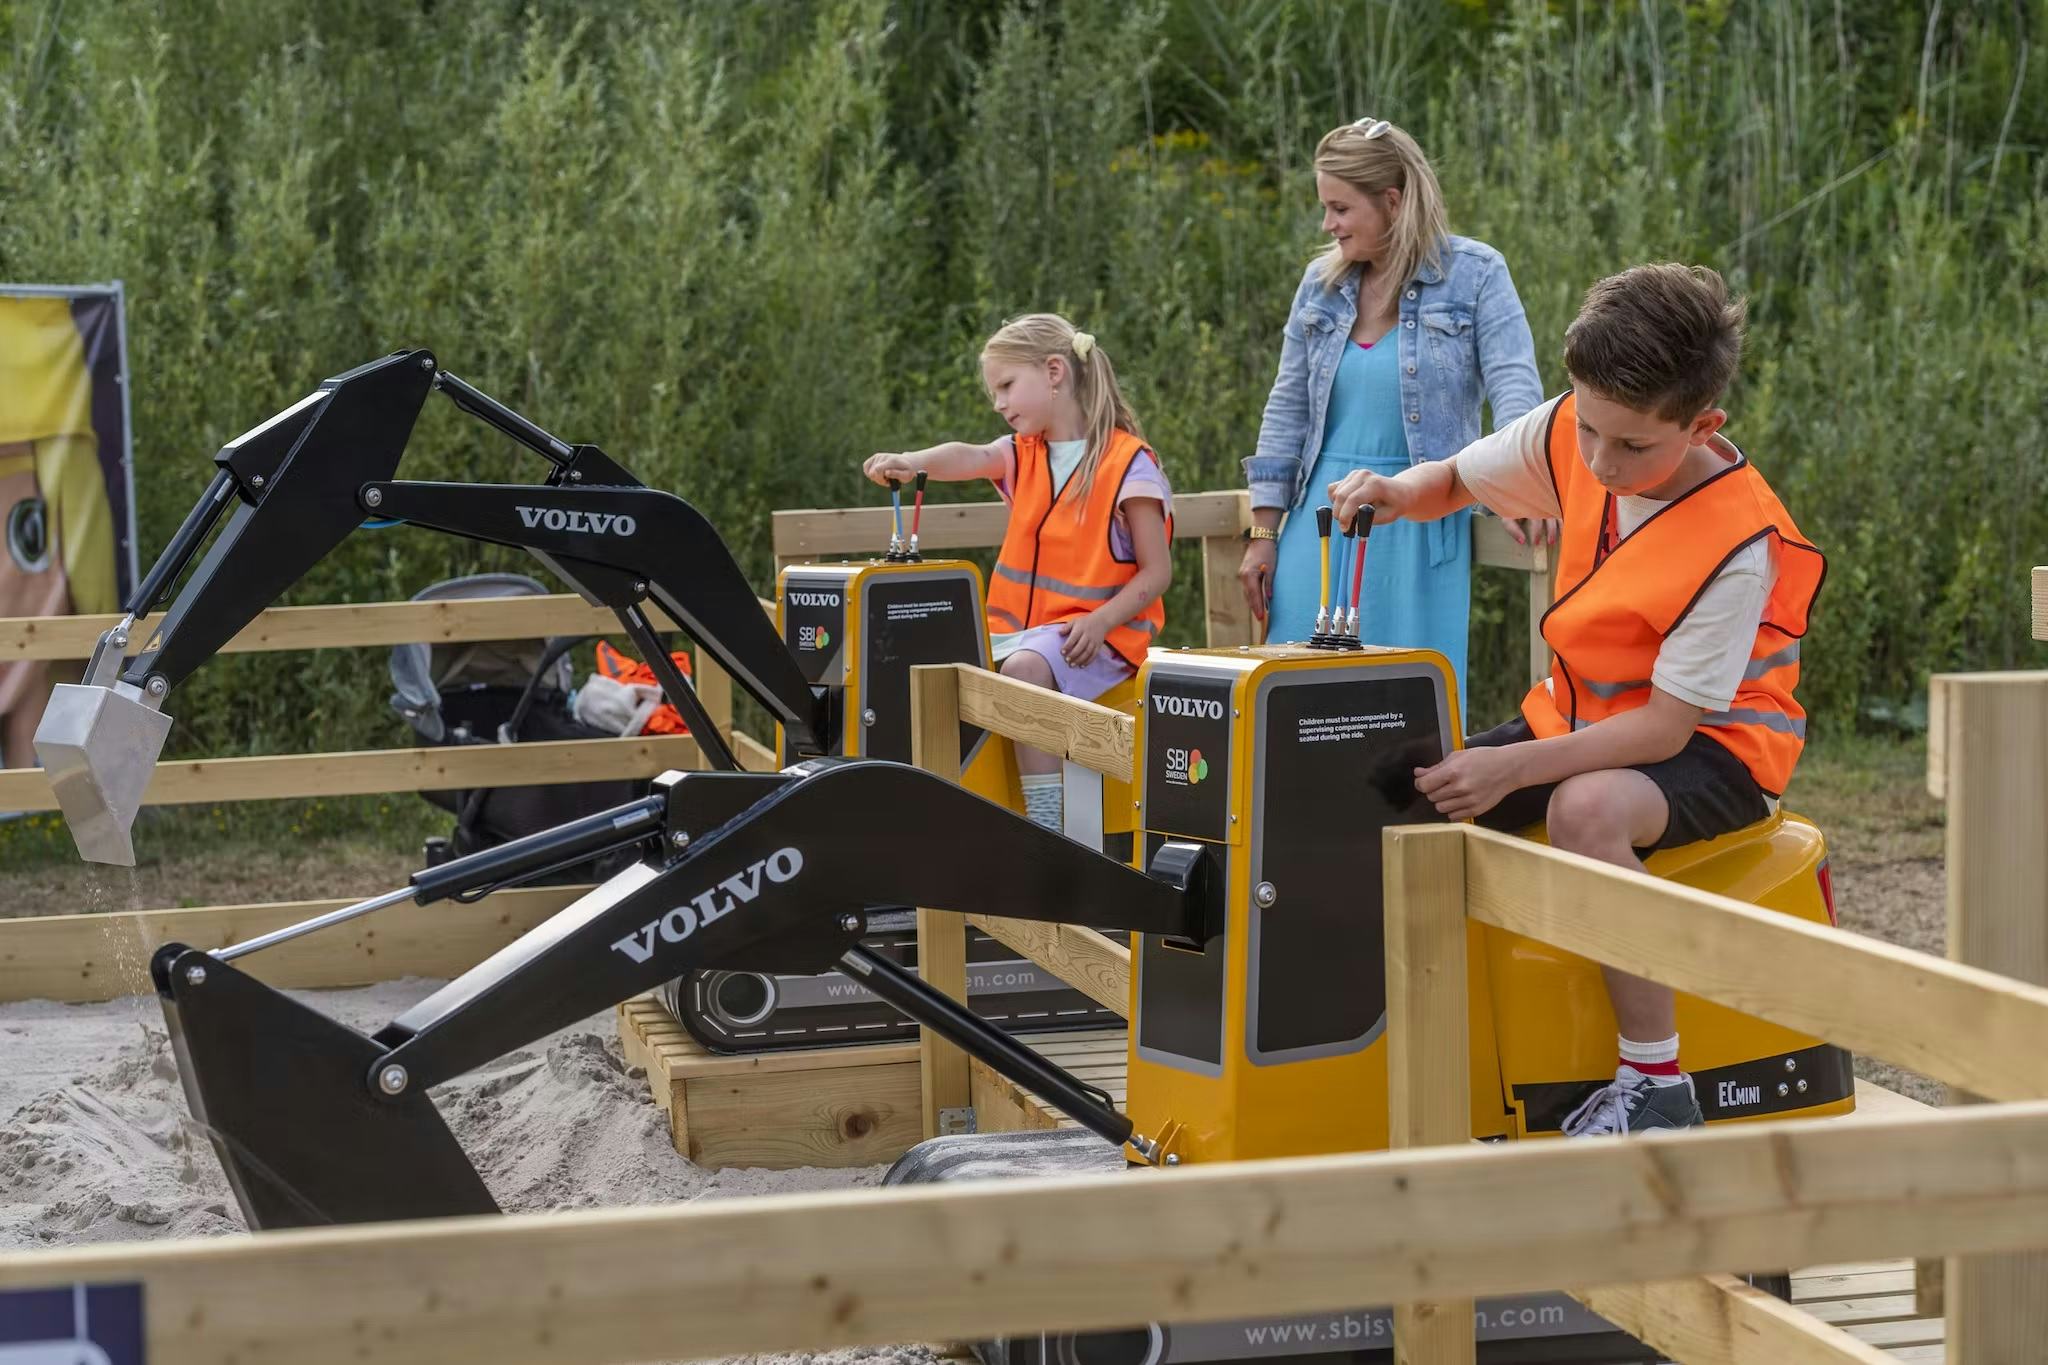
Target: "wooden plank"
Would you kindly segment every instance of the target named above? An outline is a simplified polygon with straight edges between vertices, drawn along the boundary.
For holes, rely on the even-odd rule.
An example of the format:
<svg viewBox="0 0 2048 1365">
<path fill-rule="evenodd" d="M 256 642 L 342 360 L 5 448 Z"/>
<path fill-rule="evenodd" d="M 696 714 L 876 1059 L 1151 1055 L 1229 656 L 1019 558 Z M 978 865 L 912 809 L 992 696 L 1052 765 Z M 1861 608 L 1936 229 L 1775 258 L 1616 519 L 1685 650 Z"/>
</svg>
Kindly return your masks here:
<svg viewBox="0 0 2048 1365">
<path fill-rule="evenodd" d="M 1469 825 L 1466 870 L 1469 914 L 1474 918 L 1942 1080 L 2003 1100 L 2048 1095 L 2048 1053 L 2038 1043 L 2048 1032 L 2048 988 L 2018 983 L 1995 974 L 1755 907 Z"/>
<path fill-rule="evenodd" d="M 744 770 L 754 772 L 778 772 L 781 766 L 775 751 L 746 732 L 735 730 L 732 736 L 733 749 Z"/>
<path fill-rule="evenodd" d="M 912 763 L 954 784 L 960 780 L 962 761 L 960 739 L 960 674 L 956 667 L 926 665 L 911 670 Z M 919 1026 L 920 1118 L 923 1138 L 932 1138 L 950 1130 L 941 1118 L 945 1112 L 966 1110 L 972 1105 L 969 1059 L 964 1051 L 927 1026 Z M 968 1001 L 966 917 L 956 912 L 920 907 L 915 917 L 919 972 L 924 982 L 963 1005 Z"/>
<path fill-rule="evenodd" d="M 1250 612 L 1238 574 L 1245 548 L 1238 534 L 1204 537 L 1201 542 L 1201 554 L 1205 616 L 1205 640 L 1210 648 L 1225 648 L 1259 643 L 1263 628 Z"/>
<path fill-rule="evenodd" d="M 977 1118 L 977 1131 L 987 1133 L 1038 1131 L 1074 1125 L 978 1060 L 973 1060 L 970 1070 L 971 1095 Z"/>
<path fill-rule="evenodd" d="M 715 661 L 706 650 L 699 648 L 693 655 L 693 682 L 706 713 L 729 744 L 733 741 L 733 680 L 730 674 Z"/>
<path fill-rule="evenodd" d="M 1574 1295 L 1580 1302 L 1664 1354 L 1687 1365 L 1894 1365 L 1883 1351 L 1767 1293 L 1722 1273 L 1682 1280 L 1582 1290 Z"/>
<path fill-rule="evenodd" d="M 354 903 L 338 899 L 128 912 L 0 919 L 0 1001 L 35 999 L 80 1002 L 151 993 L 147 963 L 156 949 L 169 941 L 209 950 L 246 940 Z M 470 906 L 448 902 L 426 906 L 404 903 L 251 955 L 237 964 L 272 986 L 298 988 L 357 986 L 408 976 L 447 978 L 468 969 L 539 924 L 591 888 L 585 885 L 502 890 Z"/>
<path fill-rule="evenodd" d="M 2041 1237 L 2048 1214 L 2048 1102 L 1853 1125 L 1800 1120 L 1612 1144 L 1552 1142 L 1239 1163 L 1181 1169 L 1168 1178 L 1040 1178 L 301 1231 L 157 1244 L 96 1245 L 0 1254 L 0 1287 L 119 1281 L 143 1284 L 148 1358 L 156 1365 L 239 1359 L 334 1365 L 372 1357 L 388 1365 L 456 1359 L 568 1365 L 1112 1327 L 1150 1320 L 1212 1320 L 1697 1275 L 1730 1264 L 1818 1263 L 1858 1256 L 2013 1249 Z"/>
<path fill-rule="evenodd" d="M 670 769 L 696 769 L 704 766 L 696 742 L 686 736 L 641 736 L 611 739 L 552 741 L 503 745 L 471 745 L 160 762 L 142 801 L 145 806 L 405 792 L 492 786 L 545 785 L 592 780 L 650 777 Z M 0 770 L 0 809 L 39 811 L 57 810 L 57 801 L 40 768 Z"/>
<path fill-rule="evenodd" d="M 510 639 L 557 635 L 622 634 L 618 620 L 608 609 L 592 606 L 575 593 L 433 602 L 388 602 L 271 608 L 265 611 L 216 652 L 234 653 Z M 17 659 L 85 659 L 100 635 L 120 622 L 118 613 L 59 617 L 0 618 L 0 662 Z M 646 607 L 658 630 L 674 630 L 677 626 L 651 602 Z M 130 638 L 143 642 L 152 627 L 147 617 Z"/>
<path fill-rule="evenodd" d="M 1131 947 L 1087 927 L 976 915 L 970 915 L 967 923 L 992 935 L 1084 993 L 1103 1006 L 1128 1016 L 1130 1010 Z"/>
<path fill-rule="evenodd" d="M 2034 566 L 2031 573 L 2032 595 L 2032 635 L 2036 641 L 2048 641 L 2048 566 Z"/>
<path fill-rule="evenodd" d="M 1934 675 L 1929 691 L 1944 734 L 1938 755 L 1930 745 L 1930 763 L 1941 762 L 1946 800 L 1947 954 L 1953 960 L 2037 985 L 2048 985 L 2048 777 L 2048 672 Z M 1965 1365 L 2028 1358 L 2048 1343 L 2048 1250 L 2022 1254 L 1954 1259 L 1943 1269 L 1942 1290 L 1951 1355 Z M 1971 1094 L 1951 1091 L 1951 1103 L 1972 1103 Z"/>
<path fill-rule="evenodd" d="M 868 1166 L 892 1161 L 921 1139 L 918 1067 L 907 1064 L 695 1077 L 685 1080 L 679 1108 L 686 1116 L 683 1154 L 700 1166 L 779 1169 Z"/>
<path fill-rule="evenodd" d="M 1551 547 L 1534 544 L 1517 544 L 1500 518 L 1490 516 L 1476 515 L 1472 518 L 1473 558 L 1477 566 L 1506 569 L 1544 576 L 1551 572 L 1554 558 Z"/>
<path fill-rule="evenodd" d="M 795 509 L 774 511 L 771 522 L 773 551 L 778 560 L 787 562 L 831 556 L 878 554 L 885 550 L 894 523 L 891 508 L 883 506 L 834 509 Z M 920 549 L 927 553 L 935 550 L 991 547 L 1000 544 L 1009 518 L 1007 504 L 996 502 L 925 504 L 920 529 Z M 1217 492 L 1179 494 L 1174 497 L 1174 537 L 1181 539 L 1238 534 L 1248 522 L 1249 494 L 1242 489 Z"/>
<path fill-rule="evenodd" d="M 1467 938 L 1464 879 L 1465 842 L 1458 826 L 1387 828 L 1382 834 L 1389 1125 L 1390 1145 L 1396 1149 L 1462 1145 L 1472 1139 L 1469 1076 Z M 1395 1359 L 1402 1365 L 1471 1365 L 1476 1358 L 1473 1301 L 1447 1298 L 1400 1305 L 1394 1309 Z"/>
<path fill-rule="evenodd" d="M 1125 782 L 1133 781 L 1135 720 L 1113 709 L 1083 701 L 968 665 L 956 665 L 961 719 Z"/>
<path fill-rule="evenodd" d="M 1913 1288 L 1912 1262 L 1900 1261 L 1886 1268 L 1821 1275 L 1796 1271 L 1793 1276 L 1793 1296 L 1796 1303 L 1855 1295 L 1872 1295 L 1910 1293 Z"/>
</svg>

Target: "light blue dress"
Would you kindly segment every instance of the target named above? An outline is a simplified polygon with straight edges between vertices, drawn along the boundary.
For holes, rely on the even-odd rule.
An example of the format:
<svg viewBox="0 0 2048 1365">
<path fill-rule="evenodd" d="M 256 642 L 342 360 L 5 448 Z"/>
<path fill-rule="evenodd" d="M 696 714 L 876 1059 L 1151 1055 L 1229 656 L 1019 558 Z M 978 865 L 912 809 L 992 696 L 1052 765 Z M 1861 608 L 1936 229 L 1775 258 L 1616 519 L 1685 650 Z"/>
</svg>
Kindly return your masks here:
<svg viewBox="0 0 2048 1365">
<path fill-rule="evenodd" d="M 1327 486 L 1360 469 L 1391 477 L 1412 465 L 1402 415 L 1398 349 L 1391 334 L 1368 349 L 1347 339 L 1332 387 L 1321 449 L 1309 475 L 1305 503 L 1289 513 L 1279 541 L 1268 639 L 1273 642 L 1305 641 L 1313 632 L 1318 603 L 1320 542 L 1313 510 L 1328 503 Z M 1361 639 L 1366 644 L 1435 649 L 1450 661 L 1458 679 L 1460 714 L 1465 714 L 1467 640 L 1469 628 L 1471 534 L 1468 509 L 1436 523 L 1395 522 L 1373 529 L 1367 550 L 1359 606 Z M 1357 542 L 1341 541 L 1331 595 L 1348 599 L 1351 577 L 1349 558 Z"/>
</svg>

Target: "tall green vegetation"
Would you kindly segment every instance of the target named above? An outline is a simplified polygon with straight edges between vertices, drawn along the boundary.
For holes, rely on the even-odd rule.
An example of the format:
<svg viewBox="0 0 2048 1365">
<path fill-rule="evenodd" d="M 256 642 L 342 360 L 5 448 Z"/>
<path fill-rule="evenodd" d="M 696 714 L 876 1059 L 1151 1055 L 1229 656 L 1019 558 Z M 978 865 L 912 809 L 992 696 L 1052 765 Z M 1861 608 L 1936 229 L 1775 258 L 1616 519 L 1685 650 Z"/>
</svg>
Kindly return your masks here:
<svg viewBox="0 0 2048 1365">
<path fill-rule="evenodd" d="M 770 509 L 865 500 L 855 467 L 866 452 L 991 429 L 973 360 L 980 339 L 1007 314 L 1065 310 L 1109 348 L 1179 488 L 1231 487 L 1255 438 L 1287 297 L 1317 239 L 1307 156 L 1326 127 L 1369 112 L 1412 128 L 1439 165 L 1457 229 L 1505 251 L 1532 319 L 1547 388 L 1562 387 L 1557 340 L 1590 280 L 1646 258 L 1710 262 L 1752 295 L 1754 325 L 1732 427 L 1832 559 L 1803 689 L 1820 725 L 1844 729 L 1901 709 L 1931 670 L 2039 660 L 2024 636 L 2023 567 L 2048 555 L 2048 62 L 2028 7 L 1851 0 L 1439 4 L 1422 0 L 1046 0 L 998 9 L 962 0 L 841 0 L 770 5 L 409 0 L 0 0 L 0 279 L 127 281 L 144 556 L 155 552 L 204 482 L 213 448 L 330 375 L 390 348 L 418 345 L 567 438 L 597 441 L 646 479 L 700 503 L 763 585 Z M 356 650 L 293 659 L 228 656 L 195 678 L 177 709 L 188 752 L 393 742 L 377 661 Z M 507 555 L 404 529 L 363 533 L 294 592 L 297 601 L 391 599 L 455 571 L 517 564 Z M 1520 589 L 1482 574 L 1475 611 L 1475 719 L 1505 714 L 1523 658 Z M 407 468 L 417 476 L 533 478 L 538 471 L 460 415 L 430 407 Z M 1168 635 L 1196 639 L 1200 598 L 1185 560 Z"/>
</svg>

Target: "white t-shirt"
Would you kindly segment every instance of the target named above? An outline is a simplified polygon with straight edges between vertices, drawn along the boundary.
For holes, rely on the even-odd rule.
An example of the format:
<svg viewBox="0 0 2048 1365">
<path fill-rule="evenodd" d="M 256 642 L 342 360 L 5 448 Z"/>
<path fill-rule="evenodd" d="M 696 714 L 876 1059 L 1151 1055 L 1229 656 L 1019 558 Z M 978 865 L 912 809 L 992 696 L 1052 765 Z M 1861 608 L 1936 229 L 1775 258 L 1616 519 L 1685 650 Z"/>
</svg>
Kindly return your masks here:
<svg viewBox="0 0 2048 1365">
<path fill-rule="evenodd" d="M 1652 684 L 1680 700 L 1712 712 L 1729 709 L 1749 663 L 1765 605 L 1777 574 L 1775 537 L 1764 537 L 1739 551 L 1702 592 L 1693 607 L 1662 642 L 1652 674 Z M 1458 477 L 1479 502 L 1502 517 L 1558 517 L 1562 514 L 1549 472 L 1545 436 L 1555 399 L 1466 447 L 1455 458 Z M 1616 515 L 1619 534 L 1625 539 L 1669 502 L 1639 497 L 1617 498 Z M 1716 436 L 1715 446 L 1733 455 L 1734 447 Z"/>
</svg>

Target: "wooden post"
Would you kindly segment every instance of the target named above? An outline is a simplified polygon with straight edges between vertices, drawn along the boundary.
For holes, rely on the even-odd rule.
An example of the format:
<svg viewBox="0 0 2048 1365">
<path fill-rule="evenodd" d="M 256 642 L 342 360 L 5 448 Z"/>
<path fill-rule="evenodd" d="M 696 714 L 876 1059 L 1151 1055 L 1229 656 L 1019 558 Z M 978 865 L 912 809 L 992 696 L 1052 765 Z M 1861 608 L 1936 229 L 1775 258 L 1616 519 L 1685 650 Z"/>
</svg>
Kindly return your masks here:
<svg viewBox="0 0 2048 1365">
<path fill-rule="evenodd" d="M 693 659 L 694 684 L 705 711 L 728 744 L 733 741 L 733 679 L 704 649 L 698 648 Z"/>
<path fill-rule="evenodd" d="M 1464 1144 L 1471 1138 L 1464 829 L 1460 826 L 1390 828 L 1382 832 L 1390 1141 L 1395 1148 Z M 1408 1303 L 1395 1309 L 1395 1359 L 1398 1365 L 1472 1365 L 1476 1358 L 1472 1299 Z"/>
<path fill-rule="evenodd" d="M 912 668 L 911 701 L 913 714 L 912 763 L 957 783 L 961 774 L 959 672 L 954 665 L 927 665 Z M 928 1138 L 959 1129 L 941 1123 L 942 1112 L 966 1110 L 971 1103 L 969 1059 L 964 1052 L 926 1027 L 919 1027 L 920 1086 L 924 1136 Z M 965 916 L 956 912 L 919 908 L 916 916 L 919 971 L 923 981 L 964 1004 L 967 998 Z"/>
<path fill-rule="evenodd" d="M 2032 635 L 2035 640 L 2048 642 L 2048 566 L 2037 566 L 2032 569 Z"/>
<path fill-rule="evenodd" d="M 1252 617 L 1237 575 L 1243 558 L 1244 546 L 1238 535 L 1204 537 L 1201 542 L 1207 646 L 1215 648 L 1259 643 L 1259 625 Z"/>
<path fill-rule="evenodd" d="M 1940 744 L 1930 744 L 1930 762 L 1944 765 L 1938 776 L 1930 770 L 1930 787 L 1946 793 L 1947 940 L 1950 959 L 2035 984 L 2048 984 L 2048 761 L 2048 671 L 1936 675 L 1931 681 L 1930 714 L 1941 726 Z M 2048 1336 L 2048 1251 L 1954 1258 L 1947 1262 L 1944 1288 L 1948 1357 L 1953 1365 L 1995 1365 L 2037 1359 Z M 1951 1102 L 1974 1103 L 1976 1097 L 1951 1091 Z"/>
</svg>

